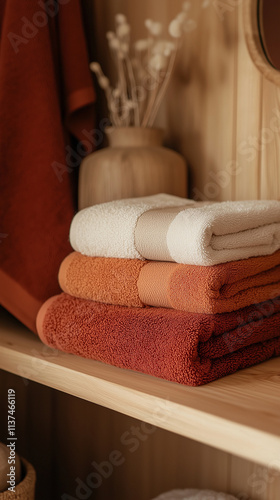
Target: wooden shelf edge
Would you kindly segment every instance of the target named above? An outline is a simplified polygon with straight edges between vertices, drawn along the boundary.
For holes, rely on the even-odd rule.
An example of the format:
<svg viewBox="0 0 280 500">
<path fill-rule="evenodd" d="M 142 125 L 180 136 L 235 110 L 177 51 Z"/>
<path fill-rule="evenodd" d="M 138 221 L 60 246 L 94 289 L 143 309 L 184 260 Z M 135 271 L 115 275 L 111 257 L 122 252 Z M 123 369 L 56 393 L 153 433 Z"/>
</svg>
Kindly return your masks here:
<svg viewBox="0 0 280 500">
<path fill-rule="evenodd" d="M 37 337 L 17 322 L 5 319 L 0 326 L 0 368 L 23 378 L 23 384 L 27 380 L 31 380 L 157 426 L 167 430 L 267 466 L 280 470 L 279 382 L 280 360 L 276 359 L 258 366 L 238 373 L 202 387 L 194 388 L 183 386 L 143 374 L 118 368 L 51 349 L 43 345 Z M 246 395 L 251 383 L 253 406 L 250 411 L 246 407 Z M 267 386 L 272 386 L 271 395 L 267 396 Z"/>
</svg>

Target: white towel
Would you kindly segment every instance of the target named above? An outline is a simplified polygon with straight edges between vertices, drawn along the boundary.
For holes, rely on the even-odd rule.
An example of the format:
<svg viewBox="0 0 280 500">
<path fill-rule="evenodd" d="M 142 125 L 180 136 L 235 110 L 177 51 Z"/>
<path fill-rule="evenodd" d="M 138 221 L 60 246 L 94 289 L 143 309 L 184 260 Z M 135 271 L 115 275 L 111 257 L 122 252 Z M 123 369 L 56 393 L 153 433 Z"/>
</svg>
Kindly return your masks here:
<svg viewBox="0 0 280 500">
<path fill-rule="evenodd" d="M 280 202 L 275 200 L 271 201 L 232 201 L 216 203 L 206 206 L 191 208 L 181 211 L 170 224 L 167 234 L 167 245 L 171 256 L 174 261 L 181 263 L 207 266 L 224 262 L 240 260 L 251 257 L 271 254 L 280 248 Z"/>
<path fill-rule="evenodd" d="M 173 490 L 169 492 L 164 493 L 157 497 L 152 500 L 237 500 L 237 498 L 231 495 L 224 493 L 220 492 L 216 492 L 208 490 L 187 489 L 183 490 Z"/>
<path fill-rule="evenodd" d="M 193 205 L 193 200 L 186 200 L 178 197 L 165 194 L 157 194 L 157 195 L 112 201 L 92 206 L 84 209 L 78 212 L 73 219 L 70 229 L 70 243 L 73 249 L 85 255 L 94 256 L 128 258 L 134 258 L 143 259 L 135 247 L 134 238 L 134 233 L 138 218 L 145 212 L 155 208 L 159 208 L 186 205 L 186 202 Z"/>
<path fill-rule="evenodd" d="M 206 266 L 258 256 L 271 254 L 280 248 L 280 202 L 275 200 L 234 201 L 205 204 L 165 194 L 146 197 L 115 201 L 93 206 L 77 213 L 72 222 L 70 230 L 70 242 L 74 250 L 86 255 L 110 257 L 148 259 L 163 261 L 169 260 L 180 263 Z M 171 208 L 168 213 L 168 207 L 179 207 L 178 210 Z"/>
</svg>

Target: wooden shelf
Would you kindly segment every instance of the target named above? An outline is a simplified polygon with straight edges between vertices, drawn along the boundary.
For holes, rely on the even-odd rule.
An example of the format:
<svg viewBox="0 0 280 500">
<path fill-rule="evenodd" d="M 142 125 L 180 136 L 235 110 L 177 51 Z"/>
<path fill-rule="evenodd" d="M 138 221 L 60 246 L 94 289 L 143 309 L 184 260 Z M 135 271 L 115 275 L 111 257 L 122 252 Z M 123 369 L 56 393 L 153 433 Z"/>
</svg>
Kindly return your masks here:
<svg viewBox="0 0 280 500">
<path fill-rule="evenodd" d="M 12 373 L 147 422 L 181 435 L 204 443 L 264 465 L 280 469 L 280 358 L 274 359 L 198 388 L 187 387 L 143 374 L 118 368 L 51 349 L 43 345 L 36 336 L 5 311 L 0 310 L 0 368 Z"/>
</svg>

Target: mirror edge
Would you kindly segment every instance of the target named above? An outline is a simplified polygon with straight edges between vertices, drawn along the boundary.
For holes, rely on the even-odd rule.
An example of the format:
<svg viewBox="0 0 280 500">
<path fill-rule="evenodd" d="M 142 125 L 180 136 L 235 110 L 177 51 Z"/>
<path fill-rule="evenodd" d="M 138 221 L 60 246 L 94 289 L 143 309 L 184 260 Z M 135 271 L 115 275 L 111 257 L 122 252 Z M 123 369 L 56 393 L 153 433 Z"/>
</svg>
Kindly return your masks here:
<svg viewBox="0 0 280 500">
<path fill-rule="evenodd" d="M 263 75 L 266 78 L 280 87 L 280 72 L 272 66 L 266 57 L 262 45 L 260 37 L 258 21 L 258 12 L 259 0 L 245 0 L 243 3 L 243 25 L 247 47 L 252 60 L 256 66 Z"/>
</svg>

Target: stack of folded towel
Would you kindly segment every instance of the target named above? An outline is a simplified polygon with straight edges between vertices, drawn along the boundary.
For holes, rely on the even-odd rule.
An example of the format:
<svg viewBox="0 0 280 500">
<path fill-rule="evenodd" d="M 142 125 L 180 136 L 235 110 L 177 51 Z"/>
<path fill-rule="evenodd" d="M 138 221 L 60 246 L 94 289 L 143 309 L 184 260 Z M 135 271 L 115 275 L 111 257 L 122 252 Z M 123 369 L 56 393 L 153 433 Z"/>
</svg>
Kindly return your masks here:
<svg viewBox="0 0 280 500">
<path fill-rule="evenodd" d="M 89 207 L 77 213 L 72 222 L 70 232 L 70 242 L 74 251 L 62 262 L 59 273 L 59 283 L 64 293 L 51 298 L 42 306 L 37 318 L 38 333 L 43 342 L 61 350 L 189 385 L 200 385 L 260 362 L 280 353 L 280 201 L 259 201 L 202 203 L 163 194 L 146 197 L 115 201 Z"/>
</svg>

